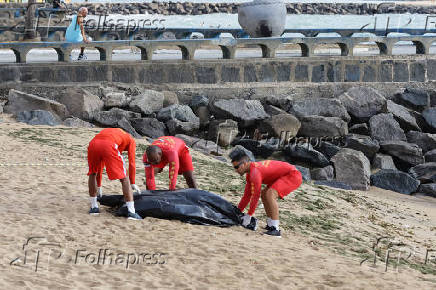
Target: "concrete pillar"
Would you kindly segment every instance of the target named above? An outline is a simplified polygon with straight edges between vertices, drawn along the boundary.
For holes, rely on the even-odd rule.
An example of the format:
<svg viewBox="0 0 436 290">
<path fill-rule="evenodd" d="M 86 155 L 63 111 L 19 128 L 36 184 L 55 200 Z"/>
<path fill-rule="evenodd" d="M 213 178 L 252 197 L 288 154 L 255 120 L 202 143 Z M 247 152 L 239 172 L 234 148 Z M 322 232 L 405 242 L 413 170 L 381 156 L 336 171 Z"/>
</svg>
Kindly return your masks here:
<svg viewBox="0 0 436 290">
<path fill-rule="evenodd" d="M 111 61 L 112 59 L 112 52 L 113 48 L 111 47 L 94 47 L 99 51 L 100 55 L 100 61 Z"/>
<path fill-rule="evenodd" d="M 222 51 L 223 55 L 223 59 L 234 59 L 235 57 L 236 48 L 233 46 L 228 46 L 220 45 L 220 47 Z"/>
<path fill-rule="evenodd" d="M 30 50 L 31 49 L 26 49 L 20 48 L 22 49 L 18 48 L 20 49 L 13 49 L 13 51 L 16 57 L 16 62 L 19 63 L 26 63 L 26 60 L 27 54 Z"/>
<path fill-rule="evenodd" d="M 392 51 L 393 45 L 391 42 L 376 42 L 377 45 L 380 51 L 380 55 L 392 55 Z"/>
<path fill-rule="evenodd" d="M 185 60 L 192 60 L 194 57 L 195 52 L 196 48 L 193 46 L 188 46 L 178 45 L 182 52 L 182 59 Z"/>
<path fill-rule="evenodd" d="M 265 58 L 274 58 L 276 54 L 276 47 L 274 46 L 263 45 L 259 45 L 262 51 L 262 57 Z"/>
<path fill-rule="evenodd" d="M 54 49 L 57 53 L 58 57 L 58 61 L 60 62 L 64 62 L 65 60 L 65 55 L 64 51 L 60 48 L 56 48 L 56 46 Z"/>
<path fill-rule="evenodd" d="M 430 44 L 419 41 L 412 41 L 416 47 L 416 54 L 429 54 L 429 49 L 431 45 L 431 42 Z"/>
<path fill-rule="evenodd" d="M 345 43 L 338 43 L 339 48 L 340 46 L 341 52 L 341 56 L 348 56 L 348 55 L 352 56 L 353 54 L 353 46 L 348 47 L 350 46 L 349 45 Z"/>
<path fill-rule="evenodd" d="M 313 44 L 299 43 L 298 44 L 300 47 L 302 52 L 302 56 L 304 57 L 308 57 L 313 55 L 314 51 L 314 46 Z"/>
</svg>

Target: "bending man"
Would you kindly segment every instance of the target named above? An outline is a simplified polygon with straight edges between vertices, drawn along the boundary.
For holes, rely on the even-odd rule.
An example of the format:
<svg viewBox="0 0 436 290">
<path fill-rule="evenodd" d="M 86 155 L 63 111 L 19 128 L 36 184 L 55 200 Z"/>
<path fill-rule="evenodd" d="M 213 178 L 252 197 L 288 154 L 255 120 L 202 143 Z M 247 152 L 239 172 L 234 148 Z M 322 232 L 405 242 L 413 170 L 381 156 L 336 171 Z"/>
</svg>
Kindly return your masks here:
<svg viewBox="0 0 436 290">
<path fill-rule="evenodd" d="M 155 190 L 156 188 L 154 175 L 161 172 L 166 165 L 169 164 L 169 190 L 175 190 L 178 174 L 183 174 L 189 188 L 197 188 L 196 182 L 193 173 L 192 157 L 191 156 L 188 149 L 183 140 L 172 136 L 163 136 L 158 138 L 149 146 L 147 148 L 143 156 L 143 160 L 145 168 L 146 184 L 148 190 Z"/>
<path fill-rule="evenodd" d="M 135 159 L 136 144 L 131 135 L 118 128 L 106 128 L 94 137 L 89 144 L 88 149 L 89 180 L 88 182 L 91 205 L 90 214 L 99 214 L 99 209 L 97 201 L 97 194 L 101 194 L 102 173 L 105 166 L 108 177 L 111 180 L 119 179 L 122 185 L 122 189 L 128 210 L 128 219 L 142 219 L 135 211 L 132 191 L 131 188 L 137 192 L 140 192 L 139 187 L 135 185 L 135 176 L 136 174 Z M 129 166 L 129 179 L 127 178 L 124 160 L 121 154 L 124 150 L 128 152 Z"/>
<path fill-rule="evenodd" d="M 267 216 L 267 225 L 265 234 L 278 237 L 282 237 L 279 227 L 279 212 L 277 198 L 283 198 L 291 192 L 297 189 L 302 184 L 302 175 L 294 166 L 286 162 L 270 160 L 259 162 L 251 162 L 248 157 L 243 152 L 238 152 L 232 159 L 232 163 L 235 169 L 241 176 L 246 174 L 246 185 L 244 194 L 238 206 L 242 213 L 250 202 L 248 213 L 244 215 L 242 225 L 247 228 L 254 230 L 257 228 L 257 221 L 253 216 L 258 203 L 259 197 L 261 197 Z M 262 184 L 268 185 L 261 191 Z"/>
</svg>

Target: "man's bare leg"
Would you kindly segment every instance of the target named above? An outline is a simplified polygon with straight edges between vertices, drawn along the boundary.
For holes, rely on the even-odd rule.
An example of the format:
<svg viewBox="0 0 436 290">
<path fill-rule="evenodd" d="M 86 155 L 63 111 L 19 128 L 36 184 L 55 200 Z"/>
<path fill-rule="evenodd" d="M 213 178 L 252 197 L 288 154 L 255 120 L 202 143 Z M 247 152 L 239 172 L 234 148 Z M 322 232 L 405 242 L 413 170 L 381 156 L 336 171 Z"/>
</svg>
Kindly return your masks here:
<svg viewBox="0 0 436 290">
<path fill-rule="evenodd" d="M 189 188 L 197 188 L 196 180 L 195 179 L 193 173 L 193 171 L 186 171 L 182 173 L 186 181 Z"/>
<path fill-rule="evenodd" d="M 97 185 L 96 174 L 94 173 L 89 175 L 88 183 L 89 191 L 89 196 L 92 197 L 96 197 L 97 195 Z"/>
<path fill-rule="evenodd" d="M 265 211 L 267 216 L 267 218 L 271 218 L 271 211 L 269 205 L 267 200 L 266 202 L 266 193 L 268 189 L 269 188 L 264 188 L 261 192 L 261 199 L 264 206 Z"/>
<path fill-rule="evenodd" d="M 126 177 L 122 179 L 120 179 L 120 181 L 122 185 L 122 189 L 124 197 L 125 202 L 133 202 L 133 194 L 131 188 L 129 179 Z"/>
<path fill-rule="evenodd" d="M 278 220 L 279 218 L 279 212 L 277 198 L 278 198 L 278 194 L 276 190 L 272 188 L 268 188 L 266 191 L 265 196 L 265 207 L 268 207 L 269 211 L 270 218 L 273 220 Z"/>
</svg>

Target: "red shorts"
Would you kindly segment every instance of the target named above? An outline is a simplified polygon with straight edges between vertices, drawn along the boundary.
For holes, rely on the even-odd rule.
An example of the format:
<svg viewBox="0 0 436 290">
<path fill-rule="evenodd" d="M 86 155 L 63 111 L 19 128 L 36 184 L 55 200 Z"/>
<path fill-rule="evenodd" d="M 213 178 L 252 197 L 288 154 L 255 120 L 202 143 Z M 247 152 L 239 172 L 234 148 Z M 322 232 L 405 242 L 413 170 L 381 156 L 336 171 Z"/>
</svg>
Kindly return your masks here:
<svg viewBox="0 0 436 290">
<path fill-rule="evenodd" d="M 293 171 L 293 172 L 287 175 L 283 176 L 278 179 L 270 186 L 269 187 L 274 189 L 278 192 L 278 196 L 282 199 L 291 192 L 297 189 L 302 183 L 302 176 L 300 172 L 298 171 Z"/>
<path fill-rule="evenodd" d="M 89 170 L 88 175 L 97 173 L 103 170 L 104 166 L 106 166 L 106 172 L 110 180 L 121 179 L 126 177 L 127 169 L 126 171 L 124 160 L 121 154 L 118 150 L 118 145 L 110 141 L 102 139 L 93 139 L 90 143 L 88 147 L 88 160 Z"/>
<path fill-rule="evenodd" d="M 181 155 L 179 155 L 179 170 L 178 174 L 182 174 L 187 171 L 194 171 L 193 165 L 192 162 L 192 158 L 189 152 L 189 148 L 185 148 L 184 153 Z"/>
</svg>

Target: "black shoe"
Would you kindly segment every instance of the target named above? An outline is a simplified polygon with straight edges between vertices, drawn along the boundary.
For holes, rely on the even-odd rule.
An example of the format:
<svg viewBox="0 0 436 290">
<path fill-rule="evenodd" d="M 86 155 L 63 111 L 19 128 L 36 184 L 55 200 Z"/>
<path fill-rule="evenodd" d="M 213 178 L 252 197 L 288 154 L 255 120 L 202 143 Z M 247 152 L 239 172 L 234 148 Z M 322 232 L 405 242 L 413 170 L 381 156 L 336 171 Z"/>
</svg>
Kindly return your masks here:
<svg viewBox="0 0 436 290">
<path fill-rule="evenodd" d="M 244 228 L 246 228 L 250 230 L 256 231 L 257 227 L 257 219 L 255 217 L 251 217 L 250 223 Z"/>
<path fill-rule="evenodd" d="M 79 61 L 88 59 L 86 58 L 88 57 L 84 54 L 79 54 L 77 61 L 78 60 Z"/>
<path fill-rule="evenodd" d="M 264 233 L 266 235 L 272 236 L 275 237 L 281 238 L 281 231 L 276 229 L 275 227 L 271 227 L 273 228 Z"/>
<path fill-rule="evenodd" d="M 97 215 L 101 212 L 99 212 L 99 208 L 97 207 L 93 208 L 92 207 L 89 211 L 89 214 L 92 215 Z"/>
<path fill-rule="evenodd" d="M 273 226 L 269 226 L 267 225 L 263 228 L 267 231 L 269 231 L 275 229 L 275 227 Z"/>
<path fill-rule="evenodd" d="M 137 214 L 138 213 L 133 213 L 129 211 L 128 210 L 128 214 L 127 218 L 131 220 L 142 220 L 142 217 Z"/>
</svg>

